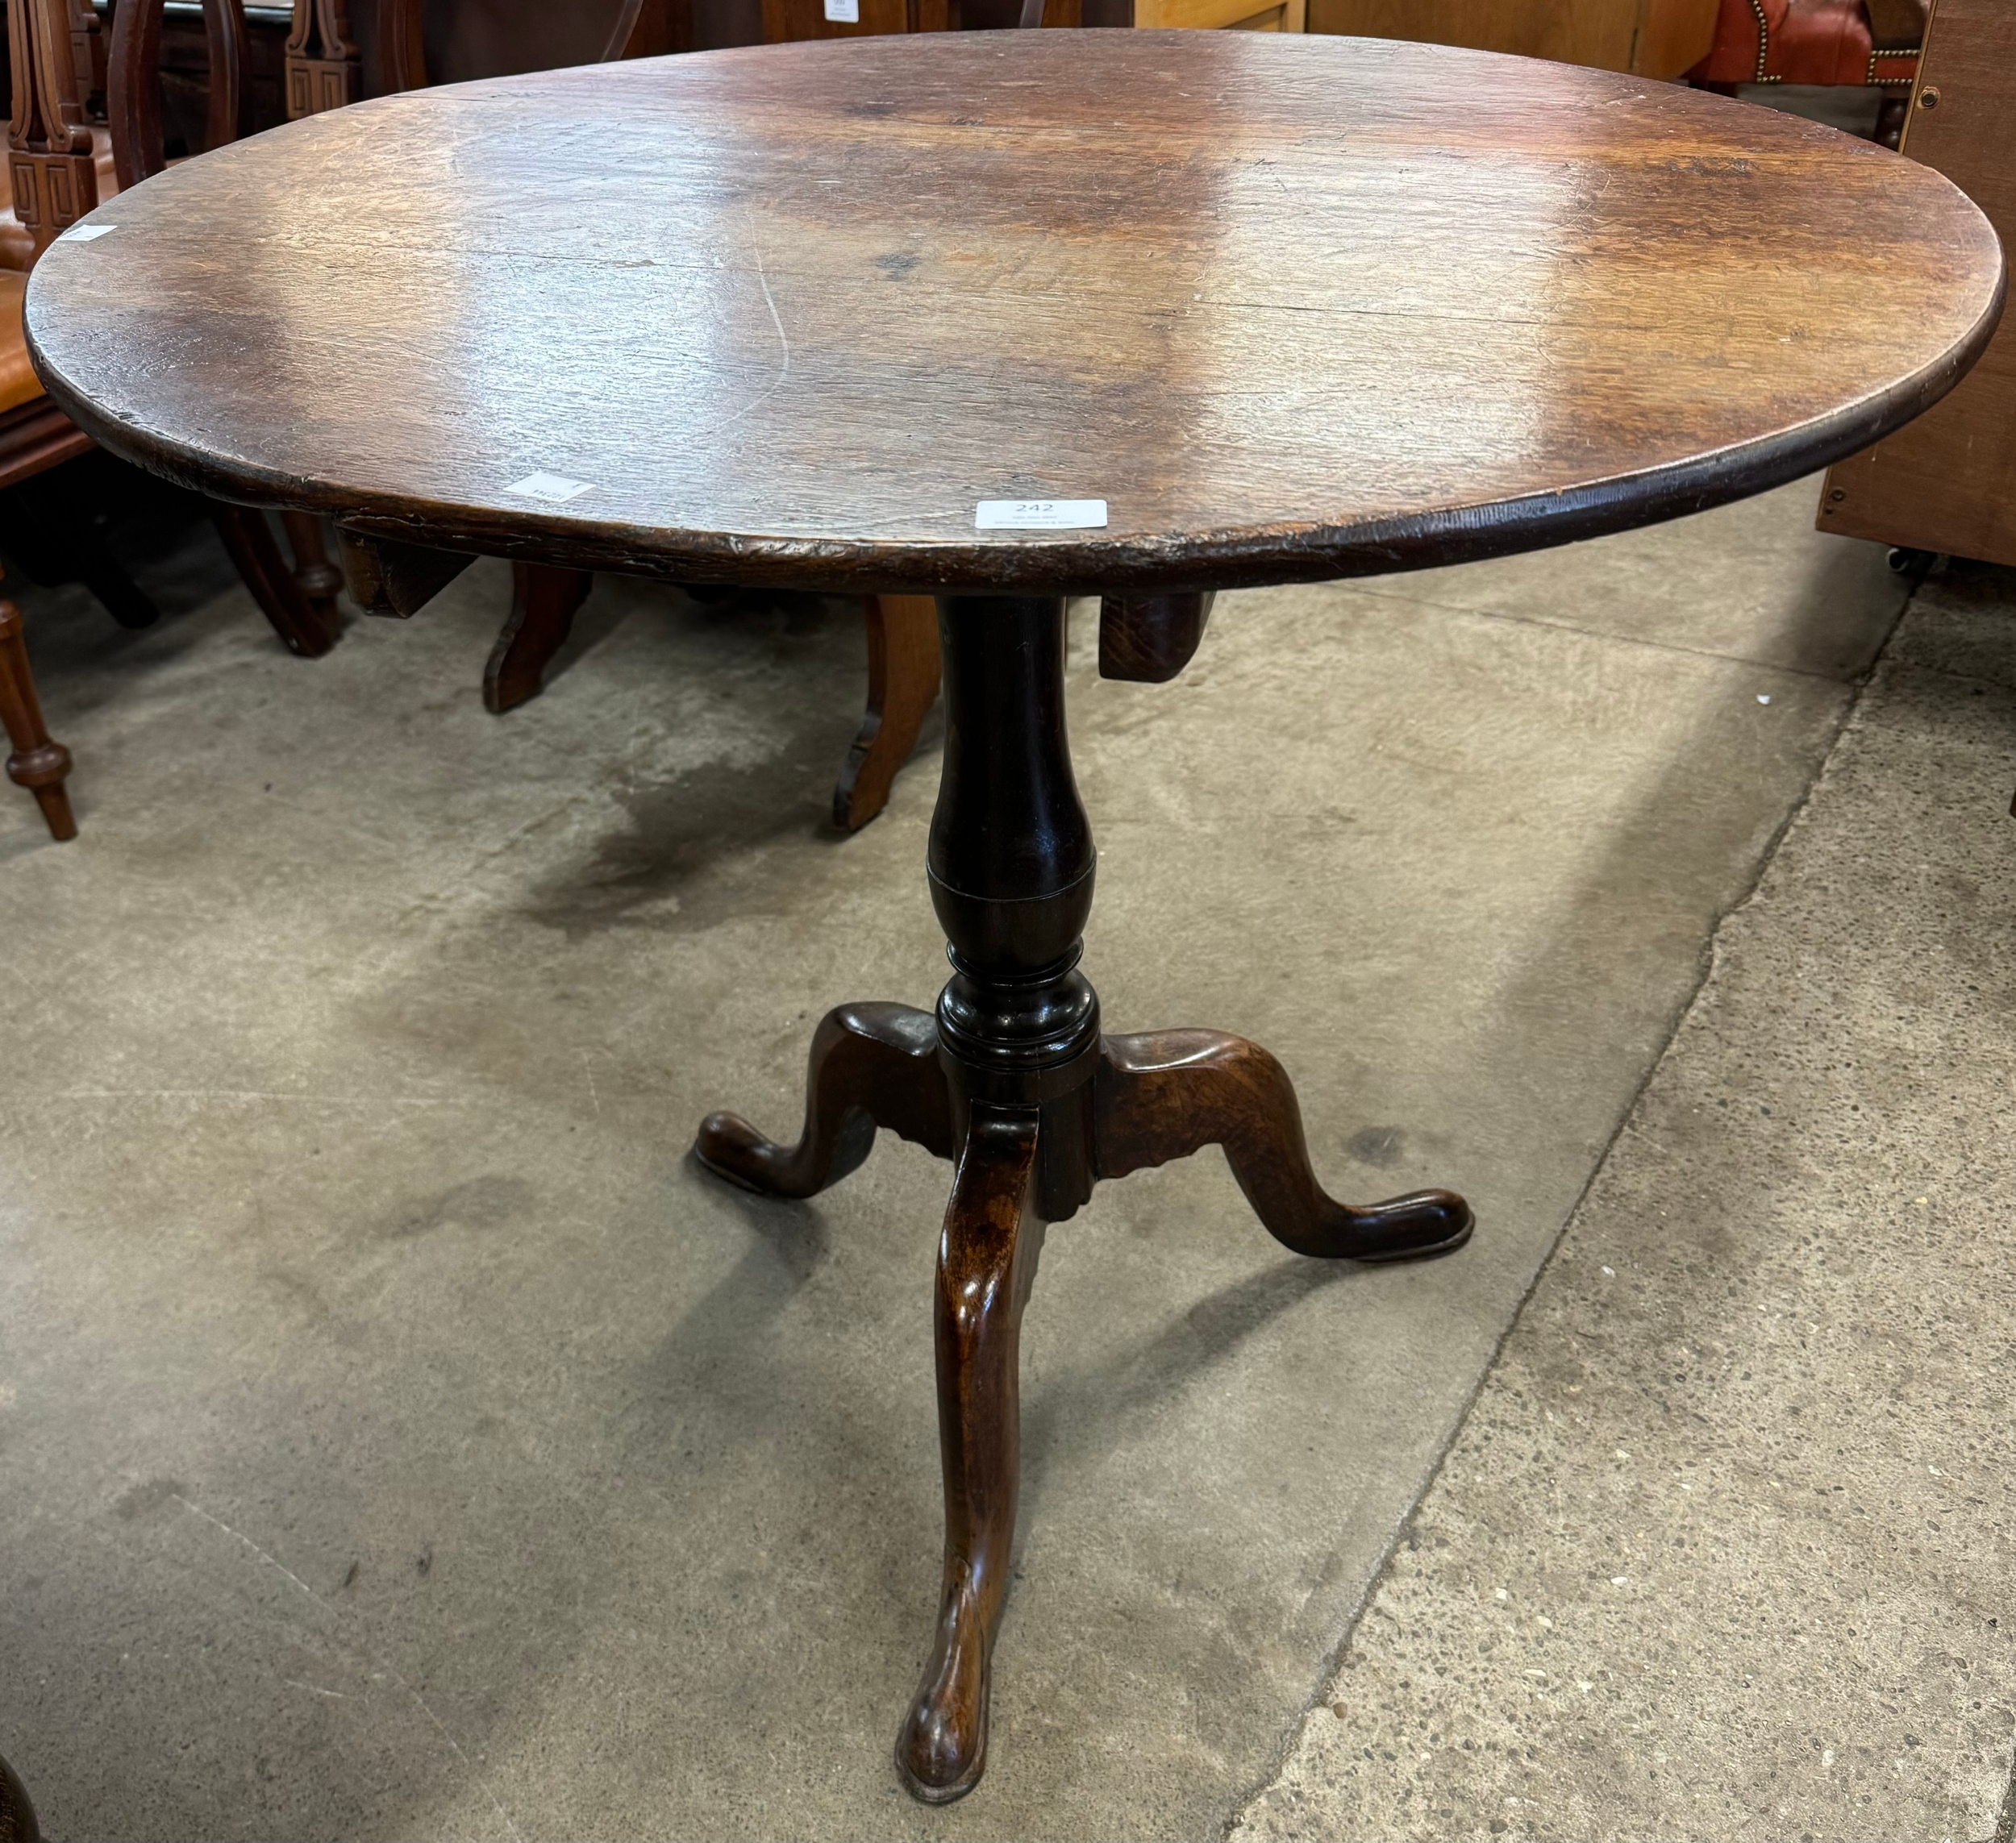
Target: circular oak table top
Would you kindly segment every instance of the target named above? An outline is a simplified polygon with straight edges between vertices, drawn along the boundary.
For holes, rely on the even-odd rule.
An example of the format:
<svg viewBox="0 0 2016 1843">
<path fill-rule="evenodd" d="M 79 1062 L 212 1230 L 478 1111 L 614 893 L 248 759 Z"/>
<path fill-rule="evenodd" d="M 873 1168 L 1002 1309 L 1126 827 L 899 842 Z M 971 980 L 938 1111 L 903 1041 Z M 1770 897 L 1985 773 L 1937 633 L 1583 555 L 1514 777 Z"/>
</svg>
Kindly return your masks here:
<svg viewBox="0 0 2016 1843">
<path fill-rule="evenodd" d="M 1936 400 L 1979 356 L 2002 302 L 2001 248 L 1976 207 L 1931 169 L 1806 121 L 1656 81 L 1446 48 L 1318 35 L 1106 30 L 928 35 L 808 43 L 565 70 L 397 96 L 314 117 L 181 164 L 104 205 L 37 264 L 26 308 L 32 353 L 52 397 L 106 447 L 227 499 L 316 509 L 377 535 L 705 580 L 835 589 L 1179 589 L 1359 575 L 1533 547 L 1643 522 L 1759 490 L 1861 447 Z M 1102 529 L 977 529 L 982 502 L 1104 501 Z"/>
</svg>

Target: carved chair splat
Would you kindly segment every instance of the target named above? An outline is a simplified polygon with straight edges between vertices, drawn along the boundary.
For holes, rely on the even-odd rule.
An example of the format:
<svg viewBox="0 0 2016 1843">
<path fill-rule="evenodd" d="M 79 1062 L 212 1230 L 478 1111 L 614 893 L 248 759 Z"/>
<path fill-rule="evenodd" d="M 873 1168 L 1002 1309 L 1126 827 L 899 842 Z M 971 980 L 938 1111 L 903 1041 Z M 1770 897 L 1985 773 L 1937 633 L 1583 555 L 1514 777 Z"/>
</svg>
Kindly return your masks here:
<svg viewBox="0 0 2016 1843">
<path fill-rule="evenodd" d="M 346 0 L 295 0 L 284 55 L 288 115 L 293 120 L 360 100 L 363 92 L 357 47 L 352 35 Z"/>
</svg>

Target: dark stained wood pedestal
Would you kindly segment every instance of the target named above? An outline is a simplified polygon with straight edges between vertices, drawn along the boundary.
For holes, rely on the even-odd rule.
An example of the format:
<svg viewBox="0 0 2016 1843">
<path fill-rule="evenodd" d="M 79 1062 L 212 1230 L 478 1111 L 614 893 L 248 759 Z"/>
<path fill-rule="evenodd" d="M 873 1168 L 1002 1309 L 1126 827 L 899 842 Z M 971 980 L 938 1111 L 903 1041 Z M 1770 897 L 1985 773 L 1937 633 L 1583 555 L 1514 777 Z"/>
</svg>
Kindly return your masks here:
<svg viewBox="0 0 2016 1843">
<path fill-rule="evenodd" d="M 1312 1172 L 1293 1090 L 1278 1061 L 1239 1037 L 1186 1028 L 1126 1037 L 1103 1034 L 1097 994 L 1077 964 L 1094 888 L 1095 849 L 1071 772 L 1064 709 L 1064 604 L 1061 598 L 945 597 L 939 603 L 948 724 L 941 788 L 931 833 L 927 875 L 953 969 L 933 1014 L 887 1002 L 843 1005 L 826 1016 L 813 1037 L 804 1128 L 795 1146 L 781 1146 L 732 1113 L 709 1116 L 694 1149 L 708 1168 L 744 1188 L 775 1197 L 808 1198 L 860 1167 L 880 1128 L 920 1144 L 955 1167 L 937 1263 L 935 1342 L 945 1512 L 945 1568 L 937 1641 L 895 1745 L 898 1770 L 919 1799 L 945 1803 L 971 1790 L 985 1767 L 991 1652 L 1008 1580 L 1018 1488 L 1018 1329 L 1047 1225 L 1072 1217 L 1099 1183 L 1219 1144 L 1263 1225 L 1287 1247 L 1312 1258 L 1382 1261 L 1447 1254 L 1469 1239 L 1472 1214 L 1460 1196 L 1432 1190 L 1362 1208 L 1330 1200 Z"/>
</svg>

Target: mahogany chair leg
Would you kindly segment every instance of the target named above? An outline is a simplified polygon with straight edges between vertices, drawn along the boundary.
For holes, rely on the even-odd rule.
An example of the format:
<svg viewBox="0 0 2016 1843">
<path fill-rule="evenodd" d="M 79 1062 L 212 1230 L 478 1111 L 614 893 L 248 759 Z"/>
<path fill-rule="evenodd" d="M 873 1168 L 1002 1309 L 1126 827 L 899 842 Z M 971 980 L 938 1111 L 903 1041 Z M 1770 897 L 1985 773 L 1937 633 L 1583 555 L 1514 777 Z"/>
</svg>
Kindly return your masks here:
<svg viewBox="0 0 2016 1843">
<path fill-rule="evenodd" d="M 974 1104 L 942 1234 L 937 1269 L 935 1320 L 938 1398 L 946 1526 L 941 1608 L 935 1644 L 894 1747 L 895 1765 L 910 1791 L 928 1803 L 949 1803 L 973 1788 L 985 1768 L 992 1650 L 1008 1583 L 1018 1490 L 1018 1345 L 1021 1317 L 1039 1254 L 1043 1225 L 1035 1209 L 1038 1111 Z"/>
<path fill-rule="evenodd" d="M 64 784 L 73 764 L 69 751 L 48 736 L 41 713 L 25 647 L 23 618 L 13 601 L 0 597 L 0 719 L 14 747 L 6 765 L 10 779 L 33 792 L 53 839 L 60 842 L 75 838 L 77 829 Z"/>
<path fill-rule="evenodd" d="M 330 556 L 323 520 L 315 514 L 287 510 L 280 515 L 294 555 L 294 576 L 318 622 L 332 635 L 340 632 L 341 617 L 335 601 L 344 583 L 341 571 Z"/>
<path fill-rule="evenodd" d="M 539 694 L 547 666 L 569 636 L 574 616 L 593 587 L 590 573 L 548 565 L 517 563 L 513 565 L 513 606 L 490 654 L 484 674 L 483 691 L 485 708 L 499 715 Z"/>
<path fill-rule="evenodd" d="M 864 598 L 869 669 L 868 695 L 864 718 L 841 770 L 834 795 L 835 825 L 848 832 L 859 830 L 884 809 L 893 780 L 914 748 L 921 726 L 939 693 L 941 672 L 935 601 L 930 597 L 874 595 Z"/>
<path fill-rule="evenodd" d="M 211 507 L 214 522 L 239 573 L 283 643 L 298 656 L 312 658 L 324 655 L 335 643 L 336 633 L 320 619 L 283 555 L 263 512 L 215 501 Z"/>
<path fill-rule="evenodd" d="M 1469 1239 L 1474 1222 L 1468 1204 L 1451 1192 L 1427 1191 L 1359 1209 L 1334 1201 L 1318 1187 L 1310 1164 L 1296 1098 L 1286 1072 L 1271 1053 L 1242 1038 L 1200 1029 L 1104 1038 L 1094 1086 L 1094 1154 L 1100 1178 L 1116 1177 L 1188 1155 L 1209 1143 L 1222 1143 L 1235 1176 L 1264 1225 L 1282 1244 L 1306 1256 L 1370 1261 L 1411 1258 L 1453 1251 Z"/>
<path fill-rule="evenodd" d="M 868 1155 L 877 1128 L 889 1130 L 945 1159 L 956 1156 L 950 1092 L 939 1055 L 935 1018 L 930 1013 L 900 1005 L 876 1002 L 841 1006 L 826 1015 L 814 1034 L 810 1050 L 804 1129 L 798 1145 L 787 1148 L 770 1141 L 734 1113 L 716 1112 L 702 1121 L 694 1154 L 705 1167 L 742 1188 L 768 1196 L 800 1199 L 810 1196 L 857 1169 Z"/>
</svg>

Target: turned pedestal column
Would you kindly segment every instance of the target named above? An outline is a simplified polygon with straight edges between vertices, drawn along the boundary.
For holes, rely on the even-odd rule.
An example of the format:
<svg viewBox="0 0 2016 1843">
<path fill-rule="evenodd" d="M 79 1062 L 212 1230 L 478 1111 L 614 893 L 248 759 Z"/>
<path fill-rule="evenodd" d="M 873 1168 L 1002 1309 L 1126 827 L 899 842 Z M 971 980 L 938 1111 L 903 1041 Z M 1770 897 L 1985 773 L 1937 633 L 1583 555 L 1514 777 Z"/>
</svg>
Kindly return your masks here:
<svg viewBox="0 0 2016 1843">
<path fill-rule="evenodd" d="M 1243 1039 L 1196 1029 L 1103 1037 L 1096 992 L 1078 966 L 1097 864 L 1089 824 L 1072 777 L 1064 718 L 1063 600 L 949 596 L 939 603 L 948 725 L 940 793 L 931 830 L 927 877 L 952 967 L 933 1014 L 885 1003 L 842 1006 L 814 1034 L 804 1132 L 794 1146 L 780 1146 L 733 1114 L 715 1113 L 702 1125 L 695 1150 L 704 1164 L 734 1183 L 773 1196 L 807 1197 L 860 1165 L 879 1126 L 913 1140 L 956 1164 L 939 1252 L 934 1317 L 946 1525 L 944 1571 L 937 1640 L 895 1745 L 898 1770 L 916 1796 L 942 1803 L 971 1790 L 985 1766 L 991 1651 L 1009 1577 L 1018 1478 L 1018 1350 L 1020 1321 L 1047 1224 L 1064 1221 L 1089 1198 L 1095 1184 L 1220 1143 L 1262 1224 L 1287 1246 L 1312 1257 L 1382 1260 L 1448 1253 L 1468 1238 L 1472 1214 L 1453 1193 L 1431 1191 L 1361 1209 L 1333 1202 L 1314 1180 L 1292 1087 L 1271 1055 Z M 1193 649 L 1202 609 L 1108 602 L 1106 656 L 1148 665 L 1126 676 L 1170 676 L 1154 663 L 1157 635 Z"/>
</svg>

